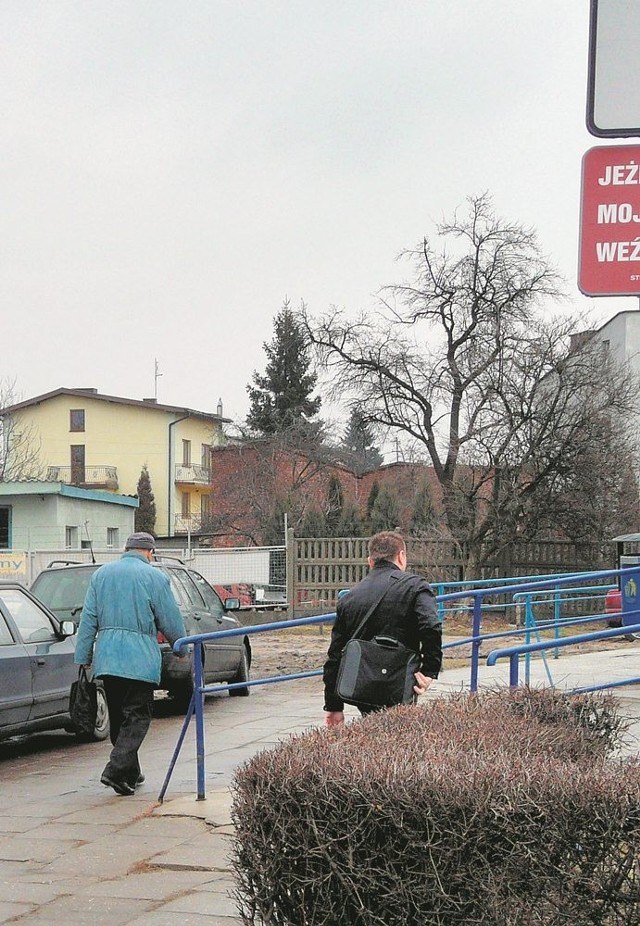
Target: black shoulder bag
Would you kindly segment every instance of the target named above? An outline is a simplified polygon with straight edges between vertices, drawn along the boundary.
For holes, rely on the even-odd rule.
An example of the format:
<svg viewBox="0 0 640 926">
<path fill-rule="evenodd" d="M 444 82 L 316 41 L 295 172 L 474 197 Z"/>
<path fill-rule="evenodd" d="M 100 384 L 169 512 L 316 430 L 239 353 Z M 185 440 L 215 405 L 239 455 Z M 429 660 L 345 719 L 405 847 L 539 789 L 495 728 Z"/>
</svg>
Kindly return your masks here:
<svg viewBox="0 0 640 926">
<path fill-rule="evenodd" d="M 419 670 L 421 662 L 417 654 L 397 640 L 386 636 L 377 636 L 372 641 L 358 638 L 366 624 L 385 596 L 391 586 L 390 584 L 367 612 L 343 650 L 337 676 L 336 693 L 342 701 L 363 708 L 381 708 L 412 703 L 414 699 L 415 672 Z"/>
</svg>

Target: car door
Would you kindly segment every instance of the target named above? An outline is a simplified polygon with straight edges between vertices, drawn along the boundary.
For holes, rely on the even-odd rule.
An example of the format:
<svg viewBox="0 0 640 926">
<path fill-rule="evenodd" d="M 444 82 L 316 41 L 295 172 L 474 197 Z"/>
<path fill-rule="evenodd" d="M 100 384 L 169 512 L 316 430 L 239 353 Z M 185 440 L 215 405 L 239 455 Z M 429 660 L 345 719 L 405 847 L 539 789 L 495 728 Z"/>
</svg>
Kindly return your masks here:
<svg viewBox="0 0 640 926">
<path fill-rule="evenodd" d="M 215 662 L 215 669 L 218 673 L 217 677 L 227 680 L 235 676 L 240 665 L 244 645 L 241 636 L 234 636 L 217 640 L 210 644 L 213 650 L 213 658 Z M 208 582 L 198 573 L 193 570 L 188 570 L 188 575 L 197 588 L 205 602 L 208 613 L 215 619 L 217 630 L 228 630 L 240 627 L 237 619 L 226 612 L 220 598 Z"/>
<path fill-rule="evenodd" d="M 26 648 L 18 637 L 16 629 L 9 625 L 0 588 L 0 735 L 3 728 L 27 722 L 30 713 L 33 699 L 32 688 L 32 675 L 30 658 Z"/>
<path fill-rule="evenodd" d="M 209 633 L 222 629 L 222 620 L 208 610 L 204 599 L 199 590 L 185 569 L 172 568 L 170 572 L 173 579 L 179 586 L 183 594 L 189 602 L 189 633 Z M 225 677 L 221 673 L 223 669 L 217 654 L 217 645 L 211 642 L 204 644 L 204 673 L 206 681 Z"/>
<path fill-rule="evenodd" d="M 74 664 L 74 641 L 72 637 L 62 637 L 54 618 L 24 589 L 15 587 L 0 590 L 2 601 L 25 646 L 29 657 L 32 679 L 33 704 L 31 709 L 30 720 L 49 717 L 64 713 L 68 710 L 70 688 L 77 675 L 77 668 Z"/>
</svg>

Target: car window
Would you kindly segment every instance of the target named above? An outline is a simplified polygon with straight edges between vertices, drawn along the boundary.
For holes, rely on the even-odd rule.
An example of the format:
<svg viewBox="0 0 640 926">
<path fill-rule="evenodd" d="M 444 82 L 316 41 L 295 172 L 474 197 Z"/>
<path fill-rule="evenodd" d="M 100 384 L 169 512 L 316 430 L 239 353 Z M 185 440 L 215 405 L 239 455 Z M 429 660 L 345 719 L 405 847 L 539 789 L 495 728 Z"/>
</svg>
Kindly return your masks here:
<svg viewBox="0 0 640 926">
<path fill-rule="evenodd" d="M 183 609 L 188 609 L 190 606 L 190 601 L 183 586 L 177 581 L 176 577 L 172 571 L 165 571 L 169 578 L 172 592 L 178 606 Z"/>
<path fill-rule="evenodd" d="M 23 592 L 17 589 L 1 589 L 0 594 L 0 599 L 16 625 L 24 643 L 35 642 L 43 642 L 57 638 L 54 628 L 45 612 Z"/>
<path fill-rule="evenodd" d="M 225 613 L 221 600 L 215 591 L 201 575 L 193 570 L 189 570 L 189 575 L 197 587 L 205 602 L 208 611 L 216 617 L 221 616 Z"/>
<path fill-rule="evenodd" d="M 201 609 L 205 609 L 205 603 L 203 598 L 198 589 L 185 570 L 175 569 L 169 570 L 184 590 L 191 605 L 196 608 Z"/>
<path fill-rule="evenodd" d="M 6 620 L 2 614 L 0 614 L 0 646 L 13 644 L 14 642 L 12 635 L 6 622 Z"/>
<path fill-rule="evenodd" d="M 33 593 L 53 611 L 71 611 L 82 607 L 94 569 L 77 569 L 73 568 L 68 570 L 43 571 L 38 575 L 32 587 Z"/>
</svg>

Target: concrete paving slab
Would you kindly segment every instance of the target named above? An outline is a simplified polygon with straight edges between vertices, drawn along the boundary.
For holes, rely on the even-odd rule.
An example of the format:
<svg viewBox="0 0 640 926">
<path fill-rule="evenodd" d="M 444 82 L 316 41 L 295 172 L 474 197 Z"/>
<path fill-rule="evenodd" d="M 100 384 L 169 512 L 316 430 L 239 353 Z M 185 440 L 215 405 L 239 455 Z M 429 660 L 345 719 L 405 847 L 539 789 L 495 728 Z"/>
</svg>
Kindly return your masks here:
<svg viewBox="0 0 640 926">
<path fill-rule="evenodd" d="M 69 896 L 58 898 L 47 905 L 29 913 L 28 922 L 40 925 L 44 922 L 68 926 L 127 926 L 137 917 L 153 908 L 155 903 L 144 899 L 111 897 L 94 897 L 86 896 Z"/>
<path fill-rule="evenodd" d="M 201 888 L 211 880 L 211 871 L 191 871 L 169 872 L 152 868 L 148 870 L 127 873 L 123 878 L 106 880 L 98 884 L 83 887 L 77 892 L 77 896 L 90 895 L 94 897 L 108 896 L 124 898 L 132 897 L 146 899 L 159 903 L 175 899 L 184 894 Z"/>
<path fill-rule="evenodd" d="M 183 839 L 163 838 L 157 840 L 138 836 L 131 836 L 122 829 L 119 833 L 90 844 L 90 849 L 85 845 L 70 850 L 47 865 L 45 870 L 48 875 L 53 875 L 57 872 L 65 872 L 67 876 L 71 870 L 76 877 L 86 876 L 91 877 L 122 877 L 135 865 L 146 862 L 180 845 Z"/>
<path fill-rule="evenodd" d="M 32 817 L 25 817 L 21 812 L 19 816 L 14 815 L 10 816 L 0 815 L 0 834 L 17 833 L 24 833 L 49 822 L 50 818 L 46 816 Z"/>
<path fill-rule="evenodd" d="M 46 839 L 36 840 L 22 836 L 0 838 L 0 861 L 39 862 L 47 863 L 67 855 L 81 845 L 80 841 L 72 840 Z"/>
<path fill-rule="evenodd" d="M 27 917 L 37 909 L 33 904 L 25 903 L 14 903 L 0 902 L 0 923 L 6 923 L 9 921 L 18 919 L 25 921 L 24 917 Z"/>
<path fill-rule="evenodd" d="M 117 824 L 93 823 L 89 822 L 83 823 L 70 823 L 63 820 L 44 821 L 29 829 L 27 834 L 29 839 L 48 839 L 69 840 L 80 844 L 93 841 L 107 837 L 118 829 Z"/>
<path fill-rule="evenodd" d="M 193 914 L 186 914 L 182 912 L 168 912 L 164 910 L 160 910 L 149 913 L 130 921 L 129 926 L 242 926 L 241 918 L 215 915 L 208 915 L 199 913 Z"/>
<path fill-rule="evenodd" d="M 0 880 L 0 903 L 16 902 L 18 900 L 22 903 L 44 904 L 66 893 L 71 893 L 69 886 L 61 887 L 55 883 L 29 882 L 21 878 L 16 880 Z"/>
<path fill-rule="evenodd" d="M 208 916 L 217 915 L 215 916 L 235 917 L 238 913 L 235 902 L 227 891 L 212 891 L 204 892 L 196 891 L 164 904 L 163 909 L 169 912 L 179 912 L 187 914 L 200 914 Z"/>
<path fill-rule="evenodd" d="M 225 872 L 231 869 L 230 857 L 231 841 L 226 837 L 217 837 L 211 833 L 206 834 L 188 843 L 183 843 L 170 851 L 157 854 L 152 860 L 153 866 L 160 866 L 171 869 L 208 870 L 214 872 L 220 871 Z"/>
<path fill-rule="evenodd" d="M 211 825 L 221 827 L 231 825 L 231 811 L 232 795 L 229 788 L 208 790 L 206 799 L 199 801 L 196 796 L 188 796 L 182 795 L 168 800 L 154 808 L 154 816 L 191 816 L 203 819 Z"/>
</svg>

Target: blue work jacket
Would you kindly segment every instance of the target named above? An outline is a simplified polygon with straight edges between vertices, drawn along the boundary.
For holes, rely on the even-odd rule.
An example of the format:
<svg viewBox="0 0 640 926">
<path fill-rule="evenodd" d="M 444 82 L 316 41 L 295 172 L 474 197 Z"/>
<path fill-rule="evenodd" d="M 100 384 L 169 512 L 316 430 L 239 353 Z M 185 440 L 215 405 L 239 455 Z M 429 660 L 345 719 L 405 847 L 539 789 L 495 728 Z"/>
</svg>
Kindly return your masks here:
<svg viewBox="0 0 640 926">
<path fill-rule="evenodd" d="M 92 664 L 94 676 L 109 675 L 159 684 L 161 674 L 161 653 L 156 634 L 161 631 L 171 644 L 185 633 L 184 621 L 171 591 L 169 580 L 161 570 L 153 567 L 142 553 L 127 551 L 119 560 L 103 565 L 93 574 L 85 599 L 76 641 L 75 660 L 77 664 Z"/>
</svg>

